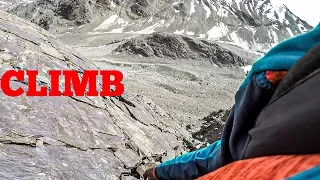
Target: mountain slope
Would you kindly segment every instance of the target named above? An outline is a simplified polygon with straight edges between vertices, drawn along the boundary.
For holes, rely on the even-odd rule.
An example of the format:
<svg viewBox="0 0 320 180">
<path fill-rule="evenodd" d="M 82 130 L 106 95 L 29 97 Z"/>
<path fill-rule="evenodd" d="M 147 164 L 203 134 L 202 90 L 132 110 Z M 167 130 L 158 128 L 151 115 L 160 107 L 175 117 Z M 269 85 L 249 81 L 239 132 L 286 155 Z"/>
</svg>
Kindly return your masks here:
<svg viewBox="0 0 320 180">
<path fill-rule="evenodd" d="M 210 40 L 223 40 L 240 46 L 246 49 L 251 49 L 257 51 L 264 51 L 283 40 L 310 30 L 312 27 L 307 23 L 296 16 L 285 6 L 278 7 L 274 7 L 269 0 L 164 0 L 160 1 L 156 0 L 111 0 L 107 1 L 93 0 L 79 0 L 63 1 L 57 0 L 45 1 L 41 0 L 24 6 L 20 5 L 9 11 L 38 24 L 43 27 L 49 29 L 56 30 L 62 27 L 80 25 L 90 23 L 86 32 L 91 35 L 117 33 L 140 34 L 149 34 L 155 32 L 164 32 L 187 35 Z"/>
<path fill-rule="evenodd" d="M 34 0 L 1 0 L 0 3 L 0 10 L 4 10 L 5 11 L 13 8 L 17 6 L 26 4 L 36 1 Z"/>
<path fill-rule="evenodd" d="M 119 46 L 113 51 L 118 52 L 124 52 L 129 54 L 138 55 L 145 57 L 158 57 L 168 59 L 189 59 L 196 60 L 209 61 L 213 65 L 221 67 L 242 66 L 250 64 L 251 62 L 243 59 L 236 54 L 222 47 L 217 44 L 213 43 L 203 40 L 199 40 L 191 38 L 186 36 L 176 35 L 164 33 L 154 33 L 150 35 L 145 35 L 140 37 L 131 39 Z"/>
<path fill-rule="evenodd" d="M 0 147 L 0 179 L 97 179 L 118 179 L 122 173 L 130 174 L 130 170 L 141 164 L 143 158 L 145 164 L 148 160 L 160 159 L 164 157 L 173 157 L 183 151 L 185 142 L 191 141 L 191 136 L 180 122 L 174 120 L 164 111 L 152 102 L 141 96 L 136 98 L 118 97 L 28 97 L 24 95 L 15 98 L 7 97 L 1 90 L 0 95 L 1 104 Z M 17 69 L 38 69 L 37 86 L 49 86 L 51 80 L 46 70 L 55 69 L 77 69 L 80 75 L 84 69 L 97 69 L 96 66 L 64 44 L 51 34 L 29 22 L 4 12 L 0 11 L 0 59 L 1 63 L 0 70 L 1 74 L 8 70 Z M 10 87 L 27 89 L 28 82 L 10 81 Z M 62 87 L 64 82 L 60 81 Z"/>
</svg>

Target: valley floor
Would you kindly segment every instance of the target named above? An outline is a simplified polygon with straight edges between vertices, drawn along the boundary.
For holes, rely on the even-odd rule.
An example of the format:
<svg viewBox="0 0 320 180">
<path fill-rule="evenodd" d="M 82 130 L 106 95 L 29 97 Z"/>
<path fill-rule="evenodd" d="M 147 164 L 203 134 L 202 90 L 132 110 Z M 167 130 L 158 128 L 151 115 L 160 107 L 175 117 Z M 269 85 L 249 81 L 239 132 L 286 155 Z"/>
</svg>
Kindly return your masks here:
<svg viewBox="0 0 320 180">
<path fill-rule="evenodd" d="M 79 53 L 91 60 L 96 64 L 98 68 L 105 69 L 117 69 L 124 73 L 125 96 L 133 96 L 138 94 L 150 99 L 170 114 L 173 118 L 186 124 L 186 125 L 193 124 L 201 124 L 197 120 L 201 119 L 216 110 L 223 109 L 229 109 L 233 105 L 234 99 L 234 95 L 245 75 L 241 68 L 220 68 L 213 65 L 208 62 L 204 62 L 200 60 L 189 60 L 181 59 L 177 60 L 158 58 L 154 57 L 150 58 L 141 57 L 112 53 L 112 50 L 116 48 L 120 43 L 105 45 L 100 45 L 97 43 L 92 43 L 80 42 L 81 46 L 77 45 L 72 45 Z"/>
</svg>

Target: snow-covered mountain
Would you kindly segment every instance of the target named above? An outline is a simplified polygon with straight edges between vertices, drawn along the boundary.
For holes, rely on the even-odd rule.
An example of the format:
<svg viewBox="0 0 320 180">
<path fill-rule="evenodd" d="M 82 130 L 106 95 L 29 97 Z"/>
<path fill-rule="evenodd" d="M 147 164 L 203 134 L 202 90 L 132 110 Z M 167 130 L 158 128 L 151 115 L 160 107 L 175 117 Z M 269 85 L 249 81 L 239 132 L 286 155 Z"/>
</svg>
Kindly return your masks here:
<svg viewBox="0 0 320 180">
<path fill-rule="evenodd" d="M 73 26 L 77 26 L 90 23 L 88 33 L 89 35 L 118 33 L 139 34 L 149 34 L 155 32 L 165 32 L 177 34 L 193 36 L 199 38 L 213 40 L 220 40 L 241 46 L 246 49 L 250 49 L 256 51 L 264 51 L 283 40 L 310 30 L 313 27 L 295 15 L 284 5 L 279 7 L 273 6 L 270 0 L 160 0 L 82 0 L 72 0 L 68 1 L 56 0 L 39 0 L 35 2 L 25 5 L 19 5 L 10 11 L 19 16 L 32 21 L 47 29 L 53 29 L 57 30 L 57 27 Z"/>
</svg>

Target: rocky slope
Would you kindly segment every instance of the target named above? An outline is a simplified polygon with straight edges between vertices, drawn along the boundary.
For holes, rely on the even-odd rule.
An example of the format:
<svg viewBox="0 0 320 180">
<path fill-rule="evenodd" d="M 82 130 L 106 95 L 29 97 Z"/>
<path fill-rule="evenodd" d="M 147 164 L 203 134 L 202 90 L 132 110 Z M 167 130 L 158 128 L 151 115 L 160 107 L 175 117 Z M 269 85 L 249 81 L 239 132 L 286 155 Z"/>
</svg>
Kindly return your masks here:
<svg viewBox="0 0 320 180">
<path fill-rule="evenodd" d="M 192 141 L 191 135 L 179 122 L 175 121 L 160 107 L 142 96 L 135 96 L 135 98 L 117 97 L 106 98 L 98 97 L 29 97 L 23 96 L 16 98 L 10 98 L 1 92 L 0 97 L 1 102 L 0 153 L 0 179 L 118 179 L 121 175 L 130 175 L 132 168 L 135 172 L 136 167 L 141 164 L 172 157 L 184 151 L 184 143 Z M 76 69 L 80 73 L 85 69 L 96 69 L 97 67 L 65 45 L 44 30 L 28 22 L 7 13 L 0 11 L 0 59 L 1 63 L 0 70 L 1 74 L 10 69 L 39 69 L 38 85 L 49 85 L 48 69 Z M 20 87 L 27 88 L 28 81 L 21 82 L 11 81 L 11 87 L 15 88 Z"/>
<path fill-rule="evenodd" d="M 200 147 L 205 147 L 210 144 L 213 143 L 221 138 L 221 136 L 225 122 L 230 114 L 230 110 L 218 110 L 220 111 L 215 111 L 213 112 L 209 115 L 200 120 L 200 121 L 204 121 L 204 123 L 202 123 L 201 128 L 197 131 L 192 133 L 193 137 L 201 142 L 202 143 L 198 145 L 198 149 L 200 145 Z M 191 130 L 192 129 L 192 125 L 188 125 L 186 129 Z"/>
<path fill-rule="evenodd" d="M 246 61 L 234 53 L 222 47 L 217 44 L 203 40 L 199 40 L 191 38 L 184 36 L 180 36 L 164 33 L 153 33 L 153 34 L 131 39 L 117 47 L 114 51 L 117 52 L 124 52 L 129 54 L 138 55 L 145 57 L 152 57 L 154 56 L 162 58 L 183 59 L 188 59 L 208 61 L 212 64 L 220 67 L 233 66 L 243 66 L 248 64 L 252 62 Z"/>
<path fill-rule="evenodd" d="M 256 51 L 265 51 L 275 44 L 288 38 L 309 30 L 312 28 L 309 24 L 293 14 L 286 6 L 274 7 L 269 0 L 164 0 L 160 1 L 156 0 L 109 0 L 105 1 L 95 0 L 72 0 L 68 1 L 56 0 L 40 0 L 26 5 L 19 5 L 9 11 L 29 20 L 45 28 L 54 31 L 71 26 L 77 26 L 90 23 L 84 27 L 86 33 L 90 35 L 117 33 L 138 34 L 149 34 L 155 32 L 165 32 L 177 34 L 193 36 L 199 38 L 214 40 L 221 40 L 238 45 L 246 49 L 250 49 Z M 74 33 L 71 29 L 70 34 Z"/>
</svg>

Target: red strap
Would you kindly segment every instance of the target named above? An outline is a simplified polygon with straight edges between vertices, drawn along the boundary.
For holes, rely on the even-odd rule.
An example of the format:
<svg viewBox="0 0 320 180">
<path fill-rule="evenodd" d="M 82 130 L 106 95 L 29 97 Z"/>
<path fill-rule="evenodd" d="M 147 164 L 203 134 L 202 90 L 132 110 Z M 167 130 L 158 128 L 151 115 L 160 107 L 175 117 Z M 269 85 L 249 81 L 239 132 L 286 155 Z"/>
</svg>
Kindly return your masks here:
<svg viewBox="0 0 320 180">
<path fill-rule="evenodd" d="M 156 168 L 153 168 L 153 173 L 152 174 L 154 179 L 157 180 L 158 180 L 158 179 L 156 175 L 156 171 L 155 173 Z"/>
<path fill-rule="evenodd" d="M 280 82 L 284 77 L 287 73 L 287 71 L 267 71 L 266 73 L 266 77 L 271 83 L 276 84 L 280 83 Z"/>
</svg>

